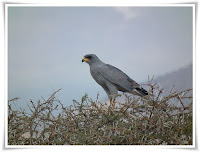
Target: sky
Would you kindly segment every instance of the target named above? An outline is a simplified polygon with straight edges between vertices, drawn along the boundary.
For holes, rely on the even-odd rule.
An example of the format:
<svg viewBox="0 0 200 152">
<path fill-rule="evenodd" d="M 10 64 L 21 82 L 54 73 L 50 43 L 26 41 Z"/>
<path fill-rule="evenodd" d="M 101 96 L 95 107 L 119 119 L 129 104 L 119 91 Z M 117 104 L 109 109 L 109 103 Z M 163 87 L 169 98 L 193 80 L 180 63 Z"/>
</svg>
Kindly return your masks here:
<svg viewBox="0 0 200 152">
<path fill-rule="evenodd" d="M 46 98 L 55 91 L 61 88 L 63 89 L 56 96 L 66 105 L 71 105 L 73 99 L 80 101 L 81 97 L 86 93 L 95 100 L 98 92 L 100 95 L 100 100 L 107 100 L 107 96 L 103 89 L 95 81 L 90 74 L 89 66 L 81 61 L 85 54 L 95 54 L 104 62 L 119 68 L 137 82 L 140 83 L 147 81 L 148 76 L 159 76 L 186 66 L 192 62 L 193 37 L 192 24 L 192 7 L 8 7 L 8 100 L 19 96 L 21 102 L 25 103 L 31 99 L 37 101 L 42 97 Z"/>
</svg>

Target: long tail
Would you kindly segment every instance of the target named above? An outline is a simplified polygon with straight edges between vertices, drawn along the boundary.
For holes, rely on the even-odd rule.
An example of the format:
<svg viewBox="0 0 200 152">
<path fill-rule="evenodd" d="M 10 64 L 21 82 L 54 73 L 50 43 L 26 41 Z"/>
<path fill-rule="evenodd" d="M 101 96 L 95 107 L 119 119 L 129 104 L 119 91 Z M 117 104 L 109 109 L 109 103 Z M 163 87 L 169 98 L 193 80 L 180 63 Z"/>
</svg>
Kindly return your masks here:
<svg viewBox="0 0 200 152">
<path fill-rule="evenodd" d="M 135 91 L 142 96 L 144 96 L 148 95 L 148 92 L 144 89 L 142 87 L 138 87 L 134 89 L 136 90 Z"/>
</svg>

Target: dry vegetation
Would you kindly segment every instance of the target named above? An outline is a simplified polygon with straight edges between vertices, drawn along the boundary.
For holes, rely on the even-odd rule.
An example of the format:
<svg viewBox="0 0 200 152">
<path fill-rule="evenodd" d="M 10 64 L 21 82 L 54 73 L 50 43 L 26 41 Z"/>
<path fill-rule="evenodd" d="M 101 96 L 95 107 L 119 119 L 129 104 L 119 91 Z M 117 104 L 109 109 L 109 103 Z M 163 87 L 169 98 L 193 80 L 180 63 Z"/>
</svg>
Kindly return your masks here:
<svg viewBox="0 0 200 152">
<path fill-rule="evenodd" d="M 57 99 L 55 95 L 59 90 L 55 92 L 46 100 L 34 102 L 30 102 L 29 107 L 31 112 L 27 112 L 23 110 L 13 110 L 13 101 L 17 104 L 17 98 L 8 101 L 8 144 L 11 145 L 89 145 L 108 145 L 112 144 L 133 145 L 159 145 L 163 144 L 172 145 L 192 145 L 193 141 L 192 134 L 192 106 L 191 88 L 185 91 L 179 92 L 171 90 L 167 96 L 163 97 L 162 96 L 163 89 L 157 84 L 149 84 L 148 86 L 149 90 L 153 95 L 143 98 L 135 97 L 132 99 L 126 95 L 126 100 L 122 102 L 117 102 L 114 108 L 111 108 L 108 103 L 99 103 L 98 95 L 95 102 L 86 95 L 82 97 L 82 101 L 73 101 L 73 105 L 66 107 Z"/>
</svg>

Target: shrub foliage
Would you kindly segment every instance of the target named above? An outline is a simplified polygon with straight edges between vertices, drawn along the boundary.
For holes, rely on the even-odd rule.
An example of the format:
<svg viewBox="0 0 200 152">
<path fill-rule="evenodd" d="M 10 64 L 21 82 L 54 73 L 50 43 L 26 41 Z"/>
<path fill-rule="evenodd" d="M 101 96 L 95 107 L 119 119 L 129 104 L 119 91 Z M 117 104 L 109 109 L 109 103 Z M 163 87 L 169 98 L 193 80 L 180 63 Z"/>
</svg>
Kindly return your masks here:
<svg viewBox="0 0 200 152">
<path fill-rule="evenodd" d="M 125 101 L 116 102 L 114 107 L 111 107 L 109 103 L 101 103 L 98 98 L 94 101 L 85 94 L 80 102 L 74 100 L 73 105 L 66 107 L 56 97 L 56 95 L 59 90 L 55 92 L 46 100 L 34 102 L 30 101 L 29 105 L 30 113 L 22 109 L 16 110 L 13 107 L 18 98 L 13 99 L 8 101 L 8 144 L 11 145 L 109 145 L 113 144 L 128 145 L 159 145 L 163 144 L 168 145 L 192 145 L 193 141 L 192 134 L 192 119 L 193 115 L 192 108 L 192 100 L 191 89 L 179 92 L 171 90 L 167 96 L 162 96 L 164 90 L 156 83 L 154 84 L 148 84 L 149 91 L 151 94 L 144 98 L 136 97 L 132 98 L 126 95 Z"/>
</svg>

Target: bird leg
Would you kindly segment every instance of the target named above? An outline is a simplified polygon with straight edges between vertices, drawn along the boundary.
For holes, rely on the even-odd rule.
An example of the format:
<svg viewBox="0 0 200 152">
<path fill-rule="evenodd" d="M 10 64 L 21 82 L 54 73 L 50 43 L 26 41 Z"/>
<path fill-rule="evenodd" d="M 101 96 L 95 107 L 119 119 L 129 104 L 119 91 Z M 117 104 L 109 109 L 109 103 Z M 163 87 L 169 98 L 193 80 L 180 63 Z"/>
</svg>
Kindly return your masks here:
<svg viewBox="0 0 200 152">
<path fill-rule="evenodd" d="M 115 107 L 115 99 L 111 99 L 110 103 L 112 111 Z"/>
<path fill-rule="evenodd" d="M 115 102 L 116 96 L 110 96 L 110 106 L 112 110 L 116 107 L 115 106 L 116 100 Z"/>
</svg>

